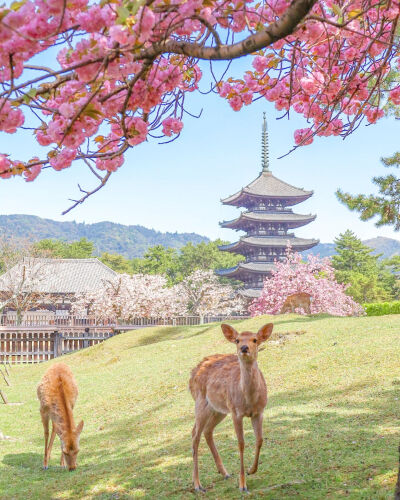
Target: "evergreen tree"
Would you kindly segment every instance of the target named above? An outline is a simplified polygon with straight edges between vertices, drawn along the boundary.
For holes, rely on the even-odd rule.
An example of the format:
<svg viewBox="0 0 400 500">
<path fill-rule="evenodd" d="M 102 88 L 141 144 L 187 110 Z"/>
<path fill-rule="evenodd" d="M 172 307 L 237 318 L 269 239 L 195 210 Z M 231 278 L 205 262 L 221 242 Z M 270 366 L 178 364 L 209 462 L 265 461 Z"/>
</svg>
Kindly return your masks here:
<svg viewBox="0 0 400 500">
<path fill-rule="evenodd" d="M 400 179 L 392 174 L 372 178 L 373 183 L 378 186 L 379 195 L 366 195 L 362 194 L 356 195 L 352 195 L 348 193 L 343 193 L 340 189 L 336 193 L 338 199 L 346 205 L 350 210 L 359 212 L 361 221 L 369 220 L 375 216 L 379 216 L 375 226 L 392 225 L 396 231 L 400 230 Z M 400 167 L 400 152 L 396 152 L 392 157 L 386 158 L 382 158 L 382 163 L 387 167 Z"/>
<path fill-rule="evenodd" d="M 395 295 L 395 285 L 396 279 L 384 263 L 379 261 L 380 255 L 372 255 L 373 249 L 363 244 L 351 230 L 347 230 L 334 240 L 337 254 L 332 257 L 332 263 L 335 270 L 335 276 L 338 282 L 349 284 L 346 293 L 351 296 L 359 303 L 389 300 Z"/>
<path fill-rule="evenodd" d="M 363 244 L 361 240 L 356 236 L 354 232 L 350 230 L 346 230 L 345 232 L 340 234 L 334 241 L 337 254 L 332 257 L 332 261 L 334 268 L 338 271 L 352 271 L 365 272 L 377 267 L 377 262 L 380 255 L 372 255 L 373 250 L 369 247 Z"/>
</svg>

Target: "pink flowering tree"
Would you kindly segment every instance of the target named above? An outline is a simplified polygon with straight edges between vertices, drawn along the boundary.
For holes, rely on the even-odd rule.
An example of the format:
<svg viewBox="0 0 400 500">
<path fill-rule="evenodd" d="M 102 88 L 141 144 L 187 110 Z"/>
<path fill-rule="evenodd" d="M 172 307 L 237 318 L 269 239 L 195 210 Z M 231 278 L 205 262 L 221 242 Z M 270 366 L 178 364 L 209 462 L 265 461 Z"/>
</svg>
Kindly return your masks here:
<svg viewBox="0 0 400 500">
<path fill-rule="evenodd" d="M 128 322 L 139 317 L 171 317 L 181 315 L 186 311 L 185 297 L 179 284 L 170 288 L 166 287 L 167 282 L 164 277 L 157 275 L 122 275 L 114 281 L 106 281 L 103 288 L 89 293 L 78 295 L 72 307 L 73 314 L 87 314 L 92 315 L 101 320 L 116 319 L 120 321 Z"/>
<path fill-rule="evenodd" d="M 181 284 L 182 290 L 188 313 L 200 316 L 201 319 L 206 315 L 229 315 L 233 313 L 237 314 L 245 310 L 245 306 L 241 297 L 233 287 L 229 285 L 221 284 L 218 278 L 213 271 L 196 270 L 192 274 L 185 278 Z"/>
<path fill-rule="evenodd" d="M 253 301 L 249 309 L 252 315 L 271 314 L 279 314 L 284 302 L 289 295 L 302 292 L 310 294 L 312 298 L 311 303 L 311 314 L 326 313 L 337 316 L 351 316 L 364 314 L 364 309 L 349 296 L 345 292 L 348 285 L 340 284 L 336 281 L 333 268 L 329 258 L 320 258 L 309 254 L 306 262 L 302 261 L 302 256 L 298 253 L 294 253 L 288 248 L 285 260 L 277 263 L 271 277 L 264 281 L 264 287 L 259 298 Z M 300 307 L 296 312 L 300 314 L 306 314 Z"/>
<path fill-rule="evenodd" d="M 390 70 L 399 66 L 400 49 L 397 28 L 399 17 L 399 0 L 275 0 L 264 3 L 247 0 L 103 0 L 97 3 L 83 0 L 21 0 L 0 8 L 0 134 L 10 134 L 29 129 L 43 149 L 40 157 L 9 158 L 5 140 L 0 141 L 0 177 L 24 176 L 27 181 L 32 181 L 46 168 L 62 170 L 76 162 L 91 170 L 96 180 L 96 186 L 82 192 L 71 208 L 104 186 L 110 177 L 124 162 L 125 152 L 145 141 L 170 141 L 182 132 L 186 95 L 199 90 L 200 81 L 206 79 L 204 87 L 219 94 L 235 111 L 261 97 L 275 103 L 276 108 L 287 115 L 291 109 L 307 118 L 309 126 L 295 132 L 295 145 L 309 144 L 315 135 L 348 135 L 365 118 L 371 124 L 381 117 L 386 103 L 400 104 L 400 85 L 389 77 Z M 209 71 L 209 65 L 199 68 L 200 61 L 227 61 L 247 55 L 250 61 L 244 74 L 228 78 L 220 66 Z"/>
</svg>

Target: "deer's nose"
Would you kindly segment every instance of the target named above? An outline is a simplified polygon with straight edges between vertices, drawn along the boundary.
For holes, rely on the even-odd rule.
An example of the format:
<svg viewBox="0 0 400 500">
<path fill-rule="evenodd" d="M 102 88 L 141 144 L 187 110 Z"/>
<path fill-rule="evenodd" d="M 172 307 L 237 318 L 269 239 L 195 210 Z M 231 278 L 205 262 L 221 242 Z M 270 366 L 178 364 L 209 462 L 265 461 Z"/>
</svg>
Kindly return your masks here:
<svg viewBox="0 0 400 500">
<path fill-rule="evenodd" d="M 246 353 L 250 350 L 249 349 L 247 345 L 243 345 L 242 347 L 241 345 L 241 351 L 242 353 Z"/>
</svg>

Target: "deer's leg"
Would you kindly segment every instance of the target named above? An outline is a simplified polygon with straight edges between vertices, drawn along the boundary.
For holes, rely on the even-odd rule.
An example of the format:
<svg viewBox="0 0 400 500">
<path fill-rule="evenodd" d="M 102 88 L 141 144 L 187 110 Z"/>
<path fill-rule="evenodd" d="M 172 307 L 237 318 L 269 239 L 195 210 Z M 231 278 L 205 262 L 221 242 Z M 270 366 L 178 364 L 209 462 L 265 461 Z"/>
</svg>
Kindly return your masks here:
<svg viewBox="0 0 400 500">
<path fill-rule="evenodd" d="M 53 444 L 55 437 L 55 427 L 53 422 L 52 427 L 52 432 L 50 438 L 49 444 L 47 450 L 47 462 L 48 460 L 49 462 L 52 449 Z"/>
<path fill-rule="evenodd" d="M 229 474 L 225 468 L 222 461 L 214 442 L 213 435 L 214 428 L 227 416 L 222 413 L 212 412 L 208 419 L 204 429 L 204 435 L 207 443 L 214 458 L 217 469 L 224 477 L 226 479 L 230 477 Z"/>
<path fill-rule="evenodd" d="M 261 414 L 256 416 L 251 419 L 256 441 L 255 456 L 253 466 L 248 470 L 248 474 L 253 474 L 257 472 L 260 452 L 263 443 L 262 430 L 263 415 Z"/>
<path fill-rule="evenodd" d="M 246 485 L 246 481 L 244 467 L 244 444 L 243 421 L 243 416 L 238 417 L 233 411 L 232 416 L 235 430 L 237 437 L 240 456 L 240 470 L 239 483 L 239 487 L 241 491 L 248 491 Z"/>
<path fill-rule="evenodd" d="M 200 439 L 205 425 L 208 419 L 209 415 L 208 405 L 206 400 L 200 398 L 196 400 L 195 407 L 195 424 L 192 431 L 192 442 L 193 464 L 193 479 L 194 487 L 196 491 L 205 491 L 205 489 L 201 486 L 199 478 L 198 461 L 198 451 Z"/>
<path fill-rule="evenodd" d="M 60 466 L 64 468 L 66 467 L 65 459 L 63 451 L 62 441 L 61 443 L 61 451 Z"/>
<path fill-rule="evenodd" d="M 48 468 L 48 462 L 47 451 L 48 447 L 49 427 L 49 416 L 46 412 L 41 409 L 40 411 L 41 415 L 42 422 L 44 430 L 44 438 L 45 444 L 44 449 L 44 453 L 43 468 L 46 469 Z"/>
</svg>

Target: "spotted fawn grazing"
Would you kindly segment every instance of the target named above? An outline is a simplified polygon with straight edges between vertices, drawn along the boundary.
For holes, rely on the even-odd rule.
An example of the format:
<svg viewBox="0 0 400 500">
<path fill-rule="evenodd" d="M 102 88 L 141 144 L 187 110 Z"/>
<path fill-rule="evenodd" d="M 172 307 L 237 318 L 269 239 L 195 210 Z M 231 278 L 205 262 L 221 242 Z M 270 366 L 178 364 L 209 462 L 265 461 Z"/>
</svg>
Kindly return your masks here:
<svg viewBox="0 0 400 500">
<path fill-rule="evenodd" d="M 38 398 L 40 402 L 40 412 L 44 429 L 44 435 L 45 443 L 43 468 L 47 470 L 52 447 L 56 433 L 60 437 L 61 443 L 61 467 L 67 466 L 69 471 L 76 470 L 76 465 L 77 457 L 79 450 L 79 439 L 84 424 L 82 420 L 76 427 L 73 416 L 73 410 L 78 394 L 78 390 L 77 385 L 71 370 L 65 363 L 56 363 L 49 368 L 45 373 L 38 387 L 37 392 Z M 52 432 L 49 442 L 49 421 L 52 420 Z"/>
<path fill-rule="evenodd" d="M 253 474 L 257 471 L 260 452 L 263 440 L 262 433 L 263 412 L 267 402 L 267 388 L 263 375 L 257 366 L 257 357 L 260 344 L 268 339 L 272 332 L 273 324 L 268 324 L 259 329 L 257 333 L 247 331 L 239 333 L 231 326 L 222 323 L 221 328 L 227 340 L 237 345 L 237 355 L 217 354 L 204 358 L 192 371 L 189 386 L 192 395 L 195 401 L 195 423 L 192 433 L 193 467 L 193 483 L 196 491 L 205 491 L 200 483 L 198 467 L 198 449 L 202 432 L 213 456 L 218 470 L 225 478 L 229 477 L 214 443 L 213 434 L 214 428 L 225 418 L 227 414 L 231 413 L 234 426 L 238 441 L 240 457 L 240 466 L 239 487 L 241 491 L 247 491 L 243 457 L 244 449 L 243 418 L 250 416 L 256 439 L 255 457 L 252 467 L 248 470 L 248 474 Z"/>
</svg>

